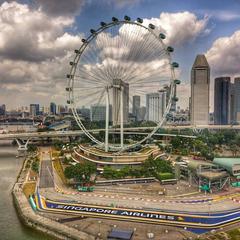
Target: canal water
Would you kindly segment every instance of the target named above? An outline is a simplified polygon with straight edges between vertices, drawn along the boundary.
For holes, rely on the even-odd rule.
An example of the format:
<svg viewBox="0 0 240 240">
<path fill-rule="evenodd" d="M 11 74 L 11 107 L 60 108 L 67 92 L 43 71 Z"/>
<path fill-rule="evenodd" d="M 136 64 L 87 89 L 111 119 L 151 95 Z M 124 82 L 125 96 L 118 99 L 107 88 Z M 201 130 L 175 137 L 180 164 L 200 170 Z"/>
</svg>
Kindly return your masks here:
<svg viewBox="0 0 240 240">
<path fill-rule="evenodd" d="M 52 238 L 48 238 L 39 233 L 23 225 L 20 221 L 17 215 L 15 207 L 14 208 L 11 192 L 12 188 L 23 162 L 23 158 L 16 158 L 17 152 L 17 147 L 12 146 L 10 141 L 0 141 L 0 239 L 3 240 L 49 240 Z"/>
</svg>

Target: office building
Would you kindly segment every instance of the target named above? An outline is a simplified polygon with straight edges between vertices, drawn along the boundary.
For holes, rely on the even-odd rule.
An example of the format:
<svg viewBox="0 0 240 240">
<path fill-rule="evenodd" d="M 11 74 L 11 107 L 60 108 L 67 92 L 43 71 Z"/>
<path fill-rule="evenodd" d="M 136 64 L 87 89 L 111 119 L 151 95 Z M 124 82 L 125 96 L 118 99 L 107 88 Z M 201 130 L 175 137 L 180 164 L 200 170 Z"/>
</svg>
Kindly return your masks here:
<svg viewBox="0 0 240 240">
<path fill-rule="evenodd" d="M 140 108 L 140 100 L 141 102 L 140 96 L 135 95 L 134 97 L 133 95 L 133 101 L 132 105 L 133 103 L 132 109 L 132 113 L 136 120 L 137 121 L 139 121 L 140 115 L 139 116 L 140 112 L 139 114 Z"/>
<path fill-rule="evenodd" d="M 143 106 L 141 108 L 140 106 L 139 113 L 139 117 L 138 121 L 141 121 L 146 120 L 146 108 L 147 107 Z"/>
<path fill-rule="evenodd" d="M 224 125 L 229 124 L 230 114 L 230 91 L 231 81 L 230 77 L 218 77 L 220 78 L 216 78 L 214 84 L 214 124 L 219 125 Z"/>
<path fill-rule="evenodd" d="M 80 113 L 81 117 L 83 117 L 86 121 L 86 119 L 90 119 L 90 109 L 89 108 L 85 108 L 83 105 L 82 109 L 81 107 L 78 112 Z"/>
<path fill-rule="evenodd" d="M 231 124 L 235 123 L 235 84 L 230 82 L 230 86 L 229 101 L 229 116 L 228 123 Z"/>
<path fill-rule="evenodd" d="M 3 103 L 0 107 L 0 115 L 5 115 L 6 111 L 6 105 L 4 104 Z"/>
<path fill-rule="evenodd" d="M 40 112 L 40 108 L 39 104 L 30 104 L 30 116 L 35 117 L 33 116 L 38 116 Z"/>
<path fill-rule="evenodd" d="M 191 106 L 190 110 L 191 118 L 191 124 L 194 125 L 208 125 L 209 121 L 209 99 L 210 77 L 210 68 L 205 56 L 203 55 L 197 55 L 197 56 L 191 70 Z"/>
<path fill-rule="evenodd" d="M 240 77 L 234 79 L 234 122 L 240 124 Z"/>
<path fill-rule="evenodd" d="M 169 99 L 171 94 L 170 90 L 171 92 L 171 90 L 170 86 L 166 86 L 167 87 L 164 87 L 165 92 L 166 90 L 166 105 L 167 105 L 170 99 Z M 176 101 L 171 100 L 171 106 L 169 112 L 171 113 L 175 113 L 176 111 Z M 176 96 L 176 93 L 177 87 L 176 85 L 173 90 L 173 96 L 177 97 Z"/>
<path fill-rule="evenodd" d="M 113 82 L 113 104 L 112 115 L 113 125 L 120 125 L 121 121 L 121 114 L 120 107 L 122 91 L 123 91 L 123 122 L 125 125 L 128 121 L 129 105 L 129 84 L 124 82 L 120 79 L 114 79 Z"/>
<path fill-rule="evenodd" d="M 162 120 L 163 115 L 166 108 L 166 91 L 161 91 L 154 93 L 150 93 L 146 95 L 146 120 L 149 121 L 158 122 Z"/>
<path fill-rule="evenodd" d="M 92 105 L 90 111 L 90 120 L 93 121 L 105 121 L 106 119 L 106 106 L 104 105 Z M 113 121 L 112 120 L 112 116 L 111 118 L 112 112 L 112 107 L 110 104 L 109 109 L 109 122 Z"/>
<path fill-rule="evenodd" d="M 50 114 L 55 115 L 56 115 L 57 111 L 57 108 L 55 103 L 51 102 L 50 105 Z"/>
</svg>

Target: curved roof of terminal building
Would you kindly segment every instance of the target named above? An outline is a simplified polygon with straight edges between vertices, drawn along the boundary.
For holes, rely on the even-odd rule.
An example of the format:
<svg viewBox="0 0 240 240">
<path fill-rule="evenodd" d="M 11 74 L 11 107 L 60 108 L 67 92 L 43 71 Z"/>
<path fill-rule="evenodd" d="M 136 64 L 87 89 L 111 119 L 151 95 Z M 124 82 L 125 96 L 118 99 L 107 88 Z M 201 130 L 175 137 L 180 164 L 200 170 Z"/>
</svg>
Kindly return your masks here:
<svg viewBox="0 0 240 240">
<path fill-rule="evenodd" d="M 240 158 L 214 158 L 213 163 L 214 163 L 228 170 L 228 171 L 232 171 L 232 167 L 237 164 L 238 165 L 240 165 Z"/>
<path fill-rule="evenodd" d="M 204 67 L 208 67 L 209 69 L 209 65 L 205 56 L 206 55 L 202 55 L 200 54 L 196 56 L 194 63 L 192 68 Z"/>
</svg>

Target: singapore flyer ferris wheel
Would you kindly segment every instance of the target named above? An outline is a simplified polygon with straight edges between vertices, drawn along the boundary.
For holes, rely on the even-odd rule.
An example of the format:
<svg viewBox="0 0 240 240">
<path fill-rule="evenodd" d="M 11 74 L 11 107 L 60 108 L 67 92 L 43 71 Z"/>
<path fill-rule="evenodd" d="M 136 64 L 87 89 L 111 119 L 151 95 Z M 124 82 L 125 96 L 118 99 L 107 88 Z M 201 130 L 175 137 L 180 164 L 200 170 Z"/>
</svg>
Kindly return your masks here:
<svg viewBox="0 0 240 240">
<path fill-rule="evenodd" d="M 75 50 L 75 57 L 70 63 L 71 68 L 69 74 L 67 74 L 68 82 L 66 89 L 68 96 L 67 102 L 70 106 L 75 119 L 80 128 L 88 138 L 106 151 L 122 151 L 128 149 L 144 142 L 153 135 L 162 126 L 171 107 L 173 102 L 177 100 L 175 93 L 176 84 L 181 82 L 175 78 L 174 69 L 178 67 L 178 63 L 171 61 L 171 53 L 175 50 L 163 42 L 166 37 L 164 33 L 159 32 L 159 29 L 150 23 L 147 26 L 140 17 L 133 21 L 126 15 L 122 21 L 114 17 L 110 23 L 101 22 L 99 29 L 90 29 L 90 34 L 87 38 L 82 39 L 82 43 L 79 49 Z M 125 143 L 125 136 L 126 129 L 130 126 L 132 121 L 150 121 L 155 123 L 150 132 L 149 132 L 140 139 L 131 142 Z M 93 125 L 88 122 L 98 122 L 101 130 L 104 131 L 104 138 L 98 139 L 93 133 Z M 88 120 L 84 119 L 78 110 L 83 106 L 90 109 L 90 116 Z M 112 140 L 112 134 L 118 134 L 118 142 Z"/>
</svg>

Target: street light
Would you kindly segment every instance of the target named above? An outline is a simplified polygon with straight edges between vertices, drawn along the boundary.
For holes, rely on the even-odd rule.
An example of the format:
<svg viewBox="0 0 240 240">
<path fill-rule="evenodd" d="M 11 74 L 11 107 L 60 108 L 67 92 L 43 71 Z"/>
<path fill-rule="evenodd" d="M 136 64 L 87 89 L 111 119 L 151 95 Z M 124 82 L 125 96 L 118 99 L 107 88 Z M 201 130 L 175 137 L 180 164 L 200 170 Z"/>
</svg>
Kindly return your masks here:
<svg viewBox="0 0 240 240">
<path fill-rule="evenodd" d="M 102 222 L 101 220 L 98 221 L 99 227 L 98 236 L 101 236 L 100 227 L 100 226 Z"/>
</svg>

